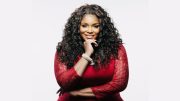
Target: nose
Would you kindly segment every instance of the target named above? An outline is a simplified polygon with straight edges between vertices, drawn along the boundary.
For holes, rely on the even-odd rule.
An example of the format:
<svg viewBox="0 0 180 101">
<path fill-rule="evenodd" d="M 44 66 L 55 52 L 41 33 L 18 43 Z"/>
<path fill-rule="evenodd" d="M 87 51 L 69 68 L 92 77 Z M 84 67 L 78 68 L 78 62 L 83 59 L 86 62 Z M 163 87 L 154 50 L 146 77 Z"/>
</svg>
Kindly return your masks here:
<svg viewBox="0 0 180 101">
<path fill-rule="evenodd" d="M 87 31 L 88 33 L 92 33 L 93 32 L 92 27 L 89 27 Z"/>
</svg>

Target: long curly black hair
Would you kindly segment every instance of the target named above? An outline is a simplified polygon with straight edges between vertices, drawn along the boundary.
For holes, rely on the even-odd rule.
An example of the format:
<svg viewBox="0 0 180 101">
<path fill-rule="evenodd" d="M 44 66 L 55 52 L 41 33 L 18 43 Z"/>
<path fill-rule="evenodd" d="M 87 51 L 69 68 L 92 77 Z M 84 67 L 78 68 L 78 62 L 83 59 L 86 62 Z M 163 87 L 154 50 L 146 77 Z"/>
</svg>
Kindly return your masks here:
<svg viewBox="0 0 180 101">
<path fill-rule="evenodd" d="M 100 32 L 97 38 L 98 48 L 96 48 L 95 47 L 94 52 L 91 56 L 91 57 L 95 63 L 95 66 L 93 67 L 97 68 L 102 67 L 99 65 L 104 65 L 108 64 L 110 59 L 113 58 L 118 58 L 118 49 L 122 43 L 122 39 L 120 37 L 118 30 L 115 28 L 113 23 L 107 12 L 100 6 L 95 4 L 86 4 L 78 8 L 73 12 L 65 25 L 62 41 L 58 43 L 57 48 L 58 56 L 60 61 L 66 65 L 68 69 L 74 66 L 75 62 L 77 62 L 78 56 L 80 56 L 84 53 L 83 40 L 81 36 L 80 35 L 79 28 L 80 30 L 80 24 L 82 19 L 85 14 L 91 14 L 97 16 L 97 17 L 100 21 Z"/>
</svg>

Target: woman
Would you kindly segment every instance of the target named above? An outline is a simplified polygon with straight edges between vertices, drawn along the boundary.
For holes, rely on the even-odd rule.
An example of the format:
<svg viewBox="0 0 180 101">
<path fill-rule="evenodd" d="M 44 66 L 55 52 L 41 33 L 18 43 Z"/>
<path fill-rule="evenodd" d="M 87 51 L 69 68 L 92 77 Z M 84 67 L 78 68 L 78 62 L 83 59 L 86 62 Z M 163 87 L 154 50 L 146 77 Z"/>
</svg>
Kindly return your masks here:
<svg viewBox="0 0 180 101">
<path fill-rule="evenodd" d="M 93 4 L 91 5 L 87 4 L 80 7 L 73 12 L 65 25 L 64 34 L 62 41 L 58 43 L 57 50 L 55 56 L 54 68 L 55 72 L 56 79 L 61 89 L 57 92 L 60 92 L 59 96 L 58 101 L 123 101 L 119 93 L 125 89 L 127 85 L 129 72 L 128 71 L 128 64 L 126 52 L 121 39 L 118 32 L 107 13 L 103 8 L 97 5 Z"/>
</svg>

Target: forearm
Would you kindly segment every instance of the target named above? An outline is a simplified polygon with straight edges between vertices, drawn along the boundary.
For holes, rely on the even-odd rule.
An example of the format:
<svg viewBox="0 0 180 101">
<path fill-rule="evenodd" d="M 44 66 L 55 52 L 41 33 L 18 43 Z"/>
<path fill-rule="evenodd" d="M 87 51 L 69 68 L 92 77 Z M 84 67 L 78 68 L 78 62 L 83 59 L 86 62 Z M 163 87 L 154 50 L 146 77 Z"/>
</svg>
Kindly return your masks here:
<svg viewBox="0 0 180 101">
<path fill-rule="evenodd" d="M 80 60 L 76 63 L 74 67 L 75 69 L 75 70 L 79 76 L 83 76 L 82 75 L 88 64 L 89 60 L 86 58 L 82 56 Z M 93 43 L 97 46 L 96 47 L 98 46 L 96 42 L 95 41 L 97 40 L 85 40 L 84 45 L 85 53 L 90 59 L 90 57 L 94 50 L 91 44 L 92 43 Z"/>
<path fill-rule="evenodd" d="M 74 67 L 75 69 L 75 70 L 79 76 L 83 76 L 82 75 L 86 68 L 88 64 L 88 61 L 85 59 L 81 57 L 81 59 L 76 63 Z"/>
<path fill-rule="evenodd" d="M 86 68 L 87 64 L 88 66 L 89 59 L 87 59 L 87 57 L 86 58 L 82 56 L 80 60 L 76 63 L 74 67 L 75 69 L 75 70 L 79 76 L 82 76 L 83 73 Z M 94 41 L 97 41 L 93 39 L 88 39 L 84 41 L 84 45 L 85 53 L 83 53 L 87 55 L 86 56 L 88 56 L 90 59 L 90 57 L 94 50 L 91 44 L 92 43 L 94 43 L 97 48 L 98 44 Z"/>
</svg>

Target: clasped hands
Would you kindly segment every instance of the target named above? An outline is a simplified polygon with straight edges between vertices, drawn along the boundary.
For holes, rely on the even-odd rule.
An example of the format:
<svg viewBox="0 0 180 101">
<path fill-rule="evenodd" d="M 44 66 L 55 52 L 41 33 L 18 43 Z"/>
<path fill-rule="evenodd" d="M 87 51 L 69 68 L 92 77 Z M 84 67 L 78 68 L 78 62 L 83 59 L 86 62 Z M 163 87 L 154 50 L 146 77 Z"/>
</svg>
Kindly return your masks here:
<svg viewBox="0 0 180 101">
<path fill-rule="evenodd" d="M 79 96 L 90 97 L 94 97 L 95 96 L 94 93 L 93 93 L 91 88 L 86 88 L 82 89 L 73 91 L 70 91 L 69 94 L 73 96 Z"/>
</svg>

